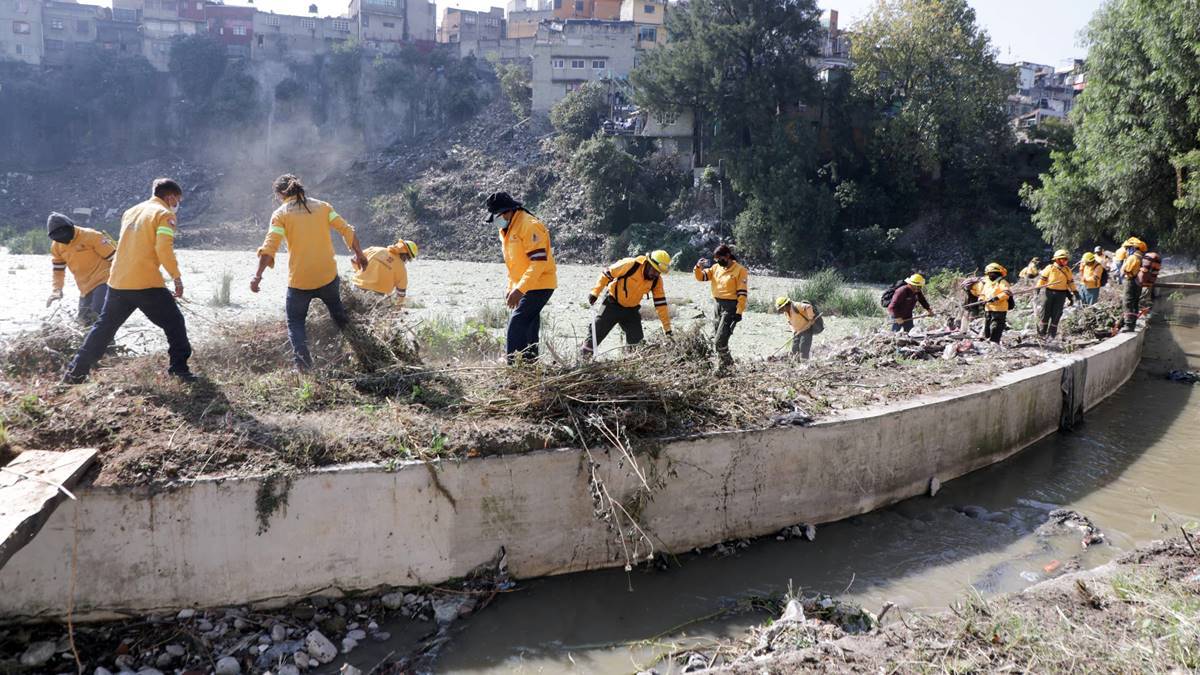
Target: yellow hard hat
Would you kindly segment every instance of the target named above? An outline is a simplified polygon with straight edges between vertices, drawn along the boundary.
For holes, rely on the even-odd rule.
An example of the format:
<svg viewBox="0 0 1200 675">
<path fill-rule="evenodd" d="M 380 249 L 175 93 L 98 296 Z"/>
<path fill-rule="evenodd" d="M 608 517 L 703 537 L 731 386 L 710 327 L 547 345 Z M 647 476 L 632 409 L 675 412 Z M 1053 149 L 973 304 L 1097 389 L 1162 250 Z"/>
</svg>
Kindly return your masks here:
<svg viewBox="0 0 1200 675">
<path fill-rule="evenodd" d="M 776 299 L 775 305 L 777 311 L 781 310 L 790 303 L 789 297 L 781 296 Z"/>
<path fill-rule="evenodd" d="M 1088 263 L 1095 262 L 1096 256 L 1091 252 L 1085 252 L 1082 258 L 1083 262 Z"/>
<path fill-rule="evenodd" d="M 1070 252 L 1064 249 L 1059 249 L 1054 253 L 1053 258 L 1054 260 L 1063 259 L 1070 259 Z"/>
<path fill-rule="evenodd" d="M 662 275 L 667 275 L 670 269 L 671 259 L 670 254 L 663 250 L 656 250 L 648 255 L 648 261 L 653 268 Z"/>
<path fill-rule="evenodd" d="M 1143 253 L 1147 251 L 1147 245 L 1143 241 L 1139 239 L 1135 239 L 1135 244 L 1136 248 Z"/>
<path fill-rule="evenodd" d="M 1122 243 L 1122 247 L 1136 246 L 1136 242 L 1139 240 L 1135 237 L 1129 237 Z"/>
<path fill-rule="evenodd" d="M 925 286 L 926 282 L 925 278 L 919 273 L 915 273 L 909 277 L 905 281 L 906 283 L 911 285 L 921 287 Z"/>
<path fill-rule="evenodd" d="M 993 272 L 998 272 L 1003 276 L 1007 276 L 1007 271 L 1005 267 L 1000 264 L 996 262 L 992 262 L 987 265 L 984 272 L 989 274 Z"/>
<path fill-rule="evenodd" d="M 411 240 L 402 240 L 400 243 L 406 248 L 407 248 L 412 258 L 417 257 L 419 249 L 417 244 Z"/>
</svg>

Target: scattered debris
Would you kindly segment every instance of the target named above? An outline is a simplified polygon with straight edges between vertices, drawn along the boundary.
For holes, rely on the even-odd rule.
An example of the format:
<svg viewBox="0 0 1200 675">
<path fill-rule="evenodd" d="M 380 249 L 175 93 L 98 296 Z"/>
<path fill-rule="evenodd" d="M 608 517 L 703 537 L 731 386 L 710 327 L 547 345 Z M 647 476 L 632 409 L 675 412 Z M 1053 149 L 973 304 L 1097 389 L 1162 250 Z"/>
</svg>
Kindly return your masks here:
<svg viewBox="0 0 1200 675">
<path fill-rule="evenodd" d="M 1167 379 L 1169 380 L 1186 384 L 1195 384 L 1200 381 L 1200 371 L 1194 371 L 1172 370 L 1167 375 Z"/>
</svg>

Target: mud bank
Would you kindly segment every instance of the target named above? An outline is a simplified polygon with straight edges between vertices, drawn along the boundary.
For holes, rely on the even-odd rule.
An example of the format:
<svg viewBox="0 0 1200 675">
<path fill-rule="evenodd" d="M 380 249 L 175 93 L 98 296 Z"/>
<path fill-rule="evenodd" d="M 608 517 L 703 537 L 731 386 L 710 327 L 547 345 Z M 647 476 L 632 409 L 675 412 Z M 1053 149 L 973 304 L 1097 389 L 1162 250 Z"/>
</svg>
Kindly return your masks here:
<svg viewBox="0 0 1200 675">
<path fill-rule="evenodd" d="M 329 589 L 350 591 L 387 585 L 416 587 L 461 577 L 505 549 L 511 574 L 525 578 L 634 563 L 652 553 L 680 552 L 726 540 L 766 535 L 797 522 L 820 524 L 860 514 L 927 491 L 933 479 L 943 482 L 1005 458 L 1054 431 L 1116 390 L 1133 373 L 1141 354 L 1144 332 L 1122 335 L 1085 350 L 941 396 L 853 412 L 807 426 L 724 433 L 667 442 L 636 459 L 614 449 L 561 449 L 452 462 L 344 466 L 285 479 L 202 479 L 156 491 L 93 487 L 55 514 L 39 536 L 0 571 L 0 615 L 8 619 L 63 616 L 68 606 L 73 559 L 77 581 L 74 608 L 77 617 L 253 602 L 282 603 Z M 624 524 L 596 517 L 600 492 L 628 518 Z"/>
</svg>

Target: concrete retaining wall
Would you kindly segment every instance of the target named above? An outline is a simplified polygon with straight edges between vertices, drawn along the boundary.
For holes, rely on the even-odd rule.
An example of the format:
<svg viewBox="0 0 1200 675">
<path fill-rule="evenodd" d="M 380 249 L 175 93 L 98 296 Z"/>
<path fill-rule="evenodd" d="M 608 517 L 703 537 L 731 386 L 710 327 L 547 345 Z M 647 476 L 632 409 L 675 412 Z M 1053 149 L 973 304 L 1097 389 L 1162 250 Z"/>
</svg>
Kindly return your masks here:
<svg viewBox="0 0 1200 675">
<path fill-rule="evenodd" d="M 575 448 L 429 465 L 412 463 L 391 472 L 379 466 L 347 466 L 295 477 L 284 506 L 261 533 L 256 506 L 262 480 L 249 478 L 208 480 L 151 494 L 108 488 L 91 488 L 56 512 L 38 537 L 0 570 L 0 617 L 60 616 L 67 610 L 73 541 L 77 563 L 76 615 L 287 600 L 330 588 L 346 590 L 439 583 L 465 574 L 506 547 L 510 571 L 524 578 L 624 564 L 617 538 L 593 515 L 588 454 Z M 1129 378 L 1139 361 L 1144 333 L 1116 337 L 1082 352 L 942 396 L 860 411 L 809 426 L 726 433 L 667 443 L 641 468 L 663 481 L 638 517 L 663 551 L 680 552 L 730 539 L 766 535 L 797 522 L 824 523 L 852 516 L 925 492 L 932 476 L 945 481 L 1003 459 L 1056 430 L 1061 409 L 1063 370 L 1086 359 L 1085 407 L 1091 408 Z M 635 496 L 639 483 L 621 457 L 593 449 L 597 471 L 619 500 Z"/>
</svg>

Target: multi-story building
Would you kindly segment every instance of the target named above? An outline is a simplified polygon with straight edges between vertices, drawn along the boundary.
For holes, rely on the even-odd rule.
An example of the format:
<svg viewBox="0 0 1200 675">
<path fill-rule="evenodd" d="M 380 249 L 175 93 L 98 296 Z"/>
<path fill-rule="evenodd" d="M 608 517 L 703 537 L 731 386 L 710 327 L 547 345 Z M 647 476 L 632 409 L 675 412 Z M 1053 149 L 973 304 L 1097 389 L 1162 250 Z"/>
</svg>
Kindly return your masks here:
<svg viewBox="0 0 1200 675">
<path fill-rule="evenodd" d="M 33 65 L 38 65 L 42 62 L 43 50 L 42 35 L 43 31 L 41 6 L 37 0 L 0 0 L 0 59 L 6 59 L 20 61 Z"/>
<path fill-rule="evenodd" d="M 623 0 L 620 7 L 620 20 L 634 23 L 637 31 L 636 48 L 643 51 L 666 43 L 665 19 L 668 6 L 666 0 Z"/>
<path fill-rule="evenodd" d="M 252 53 L 254 59 L 288 61 L 310 60 L 315 55 L 329 52 L 335 44 L 347 41 L 354 37 L 354 23 L 347 17 L 310 17 L 258 12 L 254 17 L 254 41 Z"/>
<path fill-rule="evenodd" d="M 592 20 L 558 20 L 541 23 L 533 46 L 532 67 L 533 110 L 545 112 L 566 95 L 586 82 L 609 78 L 625 79 L 634 66 L 636 27 L 633 22 Z"/>
<path fill-rule="evenodd" d="M 117 20 L 113 11 L 106 8 L 104 17 L 96 21 L 96 42 L 103 49 L 128 54 L 142 54 L 142 33 L 135 16 L 133 21 Z"/>
<path fill-rule="evenodd" d="M 385 51 L 393 49 L 403 42 L 434 42 L 436 37 L 436 5 L 428 0 L 350 0 L 349 15 L 356 33 L 364 46 Z"/>
<path fill-rule="evenodd" d="M 552 9 L 522 9 L 522 10 L 509 10 L 506 21 L 506 37 L 512 39 L 531 39 L 536 37 L 538 26 L 542 21 L 554 18 L 554 13 Z"/>
<path fill-rule="evenodd" d="M 505 27 L 504 8 L 492 7 L 489 12 L 480 12 L 447 7 L 437 31 L 437 42 L 442 43 L 493 41 L 505 37 Z"/>
<path fill-rule="evenodd" d="M 1075 59 L 1063 66 L 1056 68 L 1049 65 L 1021 62 L 1006 67 L 1011 69 L 1015 78 L 1016 92 L 1007 96 L 1006 111 L 1017 127 L 1024 128 L 1034 128 L 1043 120 L 1049 118 L 1065 120 L 1073 108 L 1075 98 L 1087 83 L 1083 60 Z"/>
<path fill-rule="evenodd" d="M 840 30 L 838 22 L 839 15 L 837 10 L 827 10 L 822 13 L 821 24 L 823 29 L 821 41 L 819 48 L 819 57 L 813 65 L 820 79 L 827 82 L 837 73 L 843 72 L 851 66 L 849 37 L 846 33 Z"/>
<path fill-rule="evenodd" d="M 253 7 L 213 4 L 209 4 L 206 9 L 208 33 L 225 46 L 229 56 L 250 59 L 254 39 L 254 17 L 258 13 Z"/>
<path fill-rule="evenodd" d="M 63 65 L 71 52 L 96 44 L 97 35 L 97 22 L 105 17 L 105 9 L 99 6 L 82 4 L 57 0 L 43 0 L 42 5 L 43 57 L 41 62 L 45 65 Z"/>
<path fill-rule="evenodd" d="M 192 35 L 208 31 L 204 6 L 197 7 L 203 0 L 113 0 L 113 17 L 115 21 L 125 21 L 134 16 L 142 29 L 142 53 L 157 70 L 168 71 L 171 40 L 180 35 Z"/>
<path fill-rule="evenodd" d="M 621 19 L 621 8 L 622 0 L 550 0 L 552 9 L 555 17 L 561 19 L 582 19 L 617 20 Z"/>
</svg>

